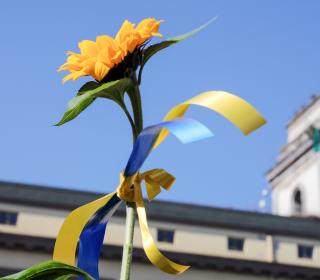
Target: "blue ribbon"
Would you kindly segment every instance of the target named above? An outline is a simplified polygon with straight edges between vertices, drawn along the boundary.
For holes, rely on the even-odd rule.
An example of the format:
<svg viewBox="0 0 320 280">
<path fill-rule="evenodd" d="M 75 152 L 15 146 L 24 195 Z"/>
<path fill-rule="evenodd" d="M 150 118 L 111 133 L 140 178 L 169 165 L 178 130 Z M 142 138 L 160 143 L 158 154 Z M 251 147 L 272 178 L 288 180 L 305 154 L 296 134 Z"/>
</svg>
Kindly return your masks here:
<svg viewBox="0 0 320 280">
<path fill-rule="evenodd" d="M 183 143 L 188 143 L 213 136 L 212 132 L 207 127 L 195 120 L 187 118 L 179 118 L 170 121 L 164 122 L 145 128 L 138 136 L 127 164 L 124 172 L 124 176 L 130 176 L 138 172 L 146 159 L 150 153 L 157 138 L 162 129 L 167 129 Z M 98 280 L 99 280 L 99 272 L 98 268 L 99 258 L 108 221 L 122 200 L 117 197 L 115 194 L 110 201 L 103 207 L 99 209 L 93 217 L 88 223 L 81 234 L 79 244 L 78 261 L 77 266 L 85 271 Z M 82 277 L 78 279 L 85 280 Z"/>
<path fill-rule="evenodd" d="M 173 120 L 165 122 L 160 123 L 156 125 L 150 126 L 144 129 L 139 135 L 134 145 L 133 149 L 126 167 L 124 173 L 125 176 L 130 176 L 134 174 L 139 171 L 142 165 L 150 153 L 157 138 L 162 129 L 167 129 L 175 136 L 184 144 L 189 143 L 207 138 L 213 136 L 213 133 L 205 126 L 201 123 L 193 119 L 187 118 L 178 118 Z"/>
<path fill-rule="evenodd" d="M 82 232 L 80 236 L 79 242 L 78 257 L 77 266 L 88 273 L 94 278 L 98 280 L 99 278 L 99 270 L 98 268 L 99 258 L 105 234 L 106 227 L 109 220 L 114 212 L 121 203 L 121 198 L 120 200 L 115 194 L 110 200 L 104 207 L 100 208 L 93 218 L 86 226 Z M 86 279 L 80 276 L 79 279 L 84 280 Z"/>
</svg>

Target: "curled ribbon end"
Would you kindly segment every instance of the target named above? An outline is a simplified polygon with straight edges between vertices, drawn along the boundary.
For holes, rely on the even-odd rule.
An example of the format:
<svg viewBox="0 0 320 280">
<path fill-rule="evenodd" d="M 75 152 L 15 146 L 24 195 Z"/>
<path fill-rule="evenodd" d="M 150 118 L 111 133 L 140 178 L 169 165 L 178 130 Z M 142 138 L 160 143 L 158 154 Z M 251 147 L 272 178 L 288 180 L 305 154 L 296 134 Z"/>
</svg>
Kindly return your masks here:
<svg viewBox="0 0 320 280">
<path fill-rule="evenodd" d="M 177 272 L 177 275 L 181 274 L 188 270 L 191 266 L 182 266 L 181 264 L 182 268 L 181 270 Z"/>
<path fill-rule="evenodd" d="M 255 123 L 250 128 L 246 129 L 245 129 L 242 131 L 245 136 L 249 135 L 250 134 L 266 124 L 267 122 L 267 120 L 260 115 L 259 118 L 257 118 Z"/>
<path fill-rule="evenodd" d="M 187 266 L 178 264 L 176 263 L 172 263 L 171 266 L 172 271 L 164 270 L 160 269 L 163 271 L 169 274 L 178 275 L 183 273 L 188 270 L 191 266 Z"/>
</svg>

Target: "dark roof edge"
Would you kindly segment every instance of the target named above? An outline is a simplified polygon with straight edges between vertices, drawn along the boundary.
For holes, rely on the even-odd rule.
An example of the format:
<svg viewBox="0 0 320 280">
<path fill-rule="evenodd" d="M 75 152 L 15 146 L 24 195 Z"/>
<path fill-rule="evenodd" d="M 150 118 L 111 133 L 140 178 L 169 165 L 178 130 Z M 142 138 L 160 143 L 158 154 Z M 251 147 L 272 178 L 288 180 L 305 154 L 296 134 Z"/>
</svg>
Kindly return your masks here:
<svg viewBox="0 0 320 280">
<path fill-rule="evenodd" d="M 70 195 L 74 195 L 81 194 L 79 195 L 89 196 L 93 199 L 98 198 L 109 193 L 104 193 L 85 191 L 74 189 L 63 188 L 61 187 L 43 186 L 39 184 L 34 184 L 20 183 L 5 181 L 0 181 L 0 195 L 2 185 L 9 185 L 13 187 L 19 187 L 32 189 L 34 191 L 40 190 L 64 193 L 69 193 Z M 175 205 L 184 207 L 188 207 L 200 209 L 211 210 L 216 210 L 220 212 L 228 212 L 241 213 L 250 215 L 254 215 L 274 217 L 280 217 L 269 213 L 259 212 L 255 212 L 247 210 L 217 207 L 206 205 L 202 205 L 194 203 L 180 202 L 175 202 L 167 200 L 157 199 L 151 203 L 156 203 L 170 205 L 174 206 Z M 46 208 L 50 208 L 49 206 L 60 209 L 71 210 L 78 206 L 70 207 L 65 201 L 61 201 L 54 203 L 50 204 L 46 203 L 41 203 L 41 201 L 35 201 L 37 206 L 42 206 Z M 30 205 L 35 205 L 25 201 L 24 198 L 21 199 L 14 196 L 10 198 L 0 196 L 0 201 L 4 201 L 21 204 Z"/>
<path fill-rule="evenodd" d="M 151 204 L 146 203 L 147 214 L 150 219 L 161 221 L 200 226 L 216 227 L 248 231 L 266 234 L 292 236 L 296 236 L 306 238 L 319 239 L 320 233 L 320 219 L 310 218 L 283 217 L 265 213 L 235 210 L 190 204 L 155 200 Z M 0 182 L 0 201 L 49 208 L 70 210 L 96 199 L 102 196 L 102 194 L 46 187 L 39 187 L 31 185 L 4 182 Z M 125 209 L 123 204 L 115 213 L 116 216 L 125 216 Z"/>
<path fill-rule="evenodd" d="M 1 196 L 1 187 L 4 185 L 32 190 L 33 191 L 40 191 L 58 192 L 62 194 L 78 195 L 91 197 L 89 198 L 93 199 L 98 198 L 107 194 L 108 193 L 93 192 L 59 187 L 45 186 L 38 184 L 33 184 L 13 182 L 6 181 L 0 180 L 0 201 L 4 201 L 9 202 L 27 205 L 34 205 L 41 206 L 46 208 L 50 208 L 50 207 L 67 210 L 72 210 L 79 205 L 70 205 L 65 201 L 54 201 L 54 203 L 49 203 L 40 201 L 35 199 L 32 204 L 25 200 L 25 197 L 16 197 L 18 196 L 7 197 Z M 178 205 L 184 207 L 189 207 L 201 209 L 211 210 L 215 210 L 229 212 L 233 212 L 238 213 L 238 212 L 250 214 L 255 214 L 263 216 L 276 216 L 270 213 L 256 212 L 240 209 L 234 209 L 219 207 L 215 207 L 207 205 L 202 205 L 194 203 L 168 201 L 168 200 L 157 199 L 151 203 L 156 203 L 170 205 Z"/>
</svg>

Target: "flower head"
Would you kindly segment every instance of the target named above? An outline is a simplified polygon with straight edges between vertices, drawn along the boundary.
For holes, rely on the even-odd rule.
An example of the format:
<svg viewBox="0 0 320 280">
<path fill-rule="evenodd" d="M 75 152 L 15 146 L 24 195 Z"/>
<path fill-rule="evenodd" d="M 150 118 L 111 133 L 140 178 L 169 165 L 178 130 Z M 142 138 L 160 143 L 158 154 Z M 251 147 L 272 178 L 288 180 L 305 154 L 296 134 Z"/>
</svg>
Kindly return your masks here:
<svg viewBox="0 0 320 280">
<path fill-rule="evenodd" d="M 104 80 L 110 71 L 119 68 L 123 71 L 126 71 L 126 68 L 132 64 L 128 62 L 135 52 L 149 39 L 154 36 L 162 36 L 158 31 L 161 21 L 152 18 L 148 18 L 143 20 L 136 26 L 127 20 L 125 20 L 115 38 L 105 35 L 95 37 L 97 41 L 85 40 L 78 44 L 80 50 L 80 54 L 69 51 L 68 54 L 67 62 L 60 67 L 58 71 L 68 70 L 71 73 L 64 77 L 63 83 L 69 80 L 75 80 L 82 76 L 91 76 L 98 81 Z M 123 63 L 125 67 L 119 67 Z"/>
</svg>

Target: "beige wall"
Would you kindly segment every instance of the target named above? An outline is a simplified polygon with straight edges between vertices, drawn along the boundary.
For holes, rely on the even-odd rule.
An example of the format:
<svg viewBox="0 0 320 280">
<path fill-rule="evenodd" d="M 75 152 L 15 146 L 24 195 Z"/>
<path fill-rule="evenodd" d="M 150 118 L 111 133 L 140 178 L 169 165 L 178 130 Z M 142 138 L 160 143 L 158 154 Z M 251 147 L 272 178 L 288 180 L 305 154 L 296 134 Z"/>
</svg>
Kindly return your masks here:
<svg viewBox="0 0 320 280">
<path fill-rule="evenodd" d="M 275 252 L 275 257 L 277 262 L 285 264 L 299 265 L 313 267 L 320 267 L 320 240 L 308 240 L 282 236 L 276 236 L 274 241 L 278 243 Z M 297 244 L 314 246 L 312 259 L 298 258 L 297 253 Z"/>
<path fill-rule="evenodd" d="M 156 236 L 157 228 L 174 229 L 175 233 L 174 244 L 157 242 L 159 249 L 163 250 L 202 255 L 235 258 L 268 262 L 272 262 L 275 253 L 275 260 L 280 263 L 318 267 L 320 266 L 320 240 L 312 240 L 296 239 L 287 237 L 279 236 L 272 237 L 267 235 L 250 232 L 187 225 L 150 221 L 151 231 L 156 241 Z M 67 212 L 62 211 L 16 205 L 1 203 L 0 210 L 15 211 L 19 211 L 17 226 L 0 225 L 0 231 L 10 233 L 44 237 L 55 238 Z M 124 218 L 113 217 L 107 228 L 105 243 L 122 246 L 124 237 Z M 297 256 L 297 244 L 309 244 L 315 246 L 313 259 L 299 259 Z M 230 251 L 227 246 L 228 236 L 244 238 L 244 250 L 240 252 L 236 251 Z M 135 247 L 142 247 L 139 228 L 136 226 L 134 242 Z M 277 244 L 275 252 L 273 252 L 273 243 Z"/>
<path fill-rule="evenodd" d="M 181 279 L 186 280 L 210 280 L 214 279 L 221 280 L 268 280 L 275 279 L 267 276 L 254 276 L 242 274 L 236 274 L 225 272 L 226 271 L 221 272 L 209 270 L 200 270 L 191 268 L 181 276 L 170 276 L 158 270 L 151 265 L 134 263 L 132 269 L 131 279 L 136 280 L 177 280 Z M 0 266 L 15 269 L 20 268 L 22 263 L 25 268 L 50 259 L 50 255 L 34 253 L 30 254 L 22 251 L 0 250 Z M 120 266 L 120 262 L 116 261 L 100 261 L 100 277 L 103 278 L 113 280 L 119 279 Z M 284 280 L 288 278 L 277 278 L 277 280 Z"/>
</svg>

